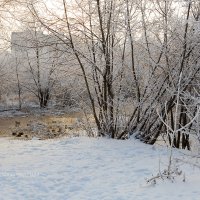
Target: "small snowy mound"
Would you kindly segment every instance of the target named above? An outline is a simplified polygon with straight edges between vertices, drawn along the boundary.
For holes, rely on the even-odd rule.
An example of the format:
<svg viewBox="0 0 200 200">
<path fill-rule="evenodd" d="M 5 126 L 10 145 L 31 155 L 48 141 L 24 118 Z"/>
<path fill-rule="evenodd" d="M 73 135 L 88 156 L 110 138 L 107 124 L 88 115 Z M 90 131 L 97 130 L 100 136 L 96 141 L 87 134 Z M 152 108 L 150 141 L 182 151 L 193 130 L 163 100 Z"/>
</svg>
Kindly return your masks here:
<svg viewBox="0 0 200 200">
<path fill-rule="evenodd" d="M 186 175 L 186 183 L 179 179 L 173 182 L 160 180 L 154 185 L 150 185 L 146 184 L 146 179 L 159 172 L 159 168 L 164 168 L 168 160 L 168 154 L 167 149 L 159 147 L 152 148 L 152 146 L 143 144 L 132 139 L 123 141 L 107 139 L 83 138 L 62 138 L 55 140 L 32 140 L 26 141 L 10 140 L 1 137 L 0 142 L 0 200 L 44 200 L 48 199 L 59 200 L 151 200 L 167 200 L 171 199 L 176 200 L 199 200 L 200 194 L 200 177 L 199 169 L 187 164 L 178 163 Z M 180 153 L 176 152 L 175 156 L 181 157 Z"/>
</svg>

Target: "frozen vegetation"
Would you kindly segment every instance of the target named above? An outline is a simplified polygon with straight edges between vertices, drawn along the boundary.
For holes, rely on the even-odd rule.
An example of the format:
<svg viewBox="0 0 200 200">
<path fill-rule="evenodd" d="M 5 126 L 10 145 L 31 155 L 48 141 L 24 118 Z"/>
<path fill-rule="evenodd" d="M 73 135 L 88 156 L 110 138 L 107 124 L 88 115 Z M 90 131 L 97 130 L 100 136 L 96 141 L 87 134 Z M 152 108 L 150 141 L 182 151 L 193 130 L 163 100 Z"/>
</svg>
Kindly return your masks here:
<svg viewBox="0 0 200 200">
<path fill-rule="evenodd" d="M 200 163 L 200 58 L 199 54 L 200 44 L 200 0 L 127 0 L 123 1 L 111 0 L 5 0 L 0 2 L 0 161 L 0 200 L 139 200 L 200 200 Z"/>
</svg>

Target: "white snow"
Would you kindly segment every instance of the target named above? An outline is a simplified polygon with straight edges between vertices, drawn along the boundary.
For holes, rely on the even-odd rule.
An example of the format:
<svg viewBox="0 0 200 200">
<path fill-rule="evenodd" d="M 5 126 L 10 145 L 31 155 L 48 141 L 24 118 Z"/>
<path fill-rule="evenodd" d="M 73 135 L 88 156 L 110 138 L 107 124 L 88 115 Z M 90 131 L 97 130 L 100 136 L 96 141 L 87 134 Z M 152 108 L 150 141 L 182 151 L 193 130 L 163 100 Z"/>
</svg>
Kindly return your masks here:
<svg viewBox="0 0 200 200">
<path fill-rule="evenodd" d="M 83 137 L 79 138 L 64 138 L 56 140 L 47 140 L 43 141 L 39 140 L 25 141 L 11 140 L 4 138 L 0 138 L 0 200 L 96 200 L 170 200 L 200 200 L 200 170 L 187 164 L 181 165 L 181 168 L 186 175 L 186 182 L 183 182 L 181 176 L 174 181 L 174 183 L 168 180 L 163 181 L 159 180 L 155 186 L 147 185 L 145 179 L 157 174 L 159 166 L 159 160 L 161 160 L 161 168 L 165 169 L 167 162 L 167 149 L 143 144 L 133 139 L 121 141 L 108 139 L 104 139 L 86 138 Z M 179 152 L 175 154 L 181 156 Z"/>
</svg>

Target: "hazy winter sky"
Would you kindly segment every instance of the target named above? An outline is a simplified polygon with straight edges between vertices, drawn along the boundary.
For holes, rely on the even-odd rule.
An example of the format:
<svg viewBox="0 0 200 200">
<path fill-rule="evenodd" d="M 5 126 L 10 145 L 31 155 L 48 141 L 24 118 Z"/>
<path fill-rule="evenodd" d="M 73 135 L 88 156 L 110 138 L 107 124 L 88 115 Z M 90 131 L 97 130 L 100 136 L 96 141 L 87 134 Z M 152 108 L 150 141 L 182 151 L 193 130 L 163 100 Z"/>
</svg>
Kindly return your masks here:
<svg viewBox="0 0 200 200">
<path fill-rule="evenodd" d="M 19 21 L 23 18 L 24 20 L 28 20 L 27 8 L 26 6 L 21 6 L 20 4 L 16 6 L 15 7 L 9 10 L 8 8 L 8 13 L 5 13 L 5 16 L 3 22 L 6 26 L 2 28 L 1 29 L 3 33 L 3 37 L 7 37 L 7 40 L 9 40 L 9 37 L 13 31 L 17 31 L 24 27 L 25 29 L 25 25 Z M 56 12 L 56 14 L 61 16 L 64 14 L 62 0 L 44 0 L 42 1 L 46 4 L 49 11 Z M 66 0 L 67 4 L 67 7 L 69 12 L 69 16 L 72 15 L 72 16 L 75 15 L 77 16 L 77 10 L 73 9 L 73 3 L 78 1 L 72 0 Z M 182 13 L 182 10 L 180 6 L 180 3 L 175 3 L 175 5 L 174 6 L 177 13 Z M 43 11 L 42 14 L 44 16 L 47 14 Z M 40 9 L 39 5 L 37 9 L 40 10 Z M 42 9 L 45 10 L 45 8 Z"/>
</svg>

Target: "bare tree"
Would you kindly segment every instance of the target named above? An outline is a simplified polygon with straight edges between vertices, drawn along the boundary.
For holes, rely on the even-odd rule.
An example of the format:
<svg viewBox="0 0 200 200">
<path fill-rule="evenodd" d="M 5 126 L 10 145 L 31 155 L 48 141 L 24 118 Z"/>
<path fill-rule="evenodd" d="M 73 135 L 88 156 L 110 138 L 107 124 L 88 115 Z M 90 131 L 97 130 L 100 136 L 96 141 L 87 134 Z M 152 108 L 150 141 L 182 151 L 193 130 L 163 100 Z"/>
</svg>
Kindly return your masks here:
<svg viewBox="0 0 200 200">
<path fill-rule="evenodd" d="M 163 0 L 159 1 L 155 0 L 129 1 L 120 2 L 111 0 L 107 1 L 93 0 L 87 0 L 79 2 L 74 1 L 70 4 L 76 12 L 71 13 L 70 6 L 66 0 L 55 2 L 63 9 L 58 12 L 50 10 L 45 3 L 38 4 L 33 2 L 29 2 L 28 6 L 35 18 L 41 25 L 44 29 L 52 34 L 65 45 L 68 52 L 76 59 L 76 63 L 80 68 L 90 102 L 90 107 L 98 130 L 98 134 L 120 139 L 138 130 L 137 138 L 149 144 L 154 144 L 159 136 L 167 130 L 163 122 L 159 117 L 156 110 L 159 109 L 163 120 L 167 120 L 167 116 L 171 113 L 171 127 L 179 126 L 179 128 L 185 125 L 190 118 L 195 115 L 195 107 L 190 107 L 193 101 L 191 97 L 194 92 L 193 84 L 199 74 L 199 57 L 197 53 L 198 45 L 198 37 L 193 30 L 193 24 L 192 19 L 199 21 L 198 7 L 199 3 L 190 1 L 185 3 L 185 8 L 178 13 L 174 8 L 185 2 L 179 2 Z M 189 148 L 189 137 L 185 132 L 180 132 L 173 138 L 169 137 L 169 141 L 175 147 Z M 175 111 L 175 105 L 177 101 L 177 86 L 180 78 L 180 74 L 182 74 L 180 86 L 180 114 L 178 122 L 174 122 L 173 114 Z M 131 94 L 128 99 L 123 92 L 126 90 Z M 44 9 L 45 16 L 38 9 L 38 5 Z M 130 83 L 129 87 L 125 83 L 126 81 Z"/>
</svg>

